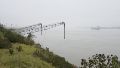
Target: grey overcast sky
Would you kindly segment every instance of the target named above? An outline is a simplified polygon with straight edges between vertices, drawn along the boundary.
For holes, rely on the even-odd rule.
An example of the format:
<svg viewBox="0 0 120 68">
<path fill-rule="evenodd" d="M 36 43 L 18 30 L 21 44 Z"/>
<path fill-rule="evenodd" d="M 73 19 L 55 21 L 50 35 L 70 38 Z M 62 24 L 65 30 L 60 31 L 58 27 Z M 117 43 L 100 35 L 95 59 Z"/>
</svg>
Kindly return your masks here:
<svg viewBox="0 0 120 68">
<path fill-rule="evenodd" d="M 57 22 L 65 21 L 68 26 L 73 29 L 74 28 L 82 26 L 98 26 L 96 25 L 105 26 L 120 26 L 120 0 L 0 0 L 0 21 L 3 23 L 8 25 L 13 24 L 13 26 L 25 26 L 35 24 L 40 22 L 44 24 L 49 24 Z"/>
</svg>

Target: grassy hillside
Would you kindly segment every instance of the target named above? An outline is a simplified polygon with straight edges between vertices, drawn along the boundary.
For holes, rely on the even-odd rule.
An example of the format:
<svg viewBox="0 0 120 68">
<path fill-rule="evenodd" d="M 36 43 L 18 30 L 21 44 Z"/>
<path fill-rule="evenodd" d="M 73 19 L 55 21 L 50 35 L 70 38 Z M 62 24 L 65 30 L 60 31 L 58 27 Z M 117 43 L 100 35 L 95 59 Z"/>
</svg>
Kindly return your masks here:
<svg viewBox="0 0 120 68">
<path fill-rule="evenodd" d="M 34 58 L 33 53 L 36 49 L 35 47 L 23 44 L 21 44 L 15 43 L 17 44 L 13 44 L 12 48 L 14 51 L 12 55 L 9 53 L 9 49 L 0 49 L 0 68 L 54 68 L 52 65 L 44 61 L 37 57 L 35 57 Z M 18 47 L 21 46 L 22 47 L 22 51 L 20 52 L 17 51 L 17 47 Z"/>
<path fill-rule="evenodd" d="M 0 68 L 55 68 L 53 67 L 58 68 L 73 68 L 73 65 L 71 64 L 67 61 L 66 61 L 64 57 L 61 57 L 57 55 L 50 51 L 49 52 L 49 48 L 42 48 L 40 44 L 36 44 L 32 39 L 32 35 L 31 33 L 26 37 L 23 36 L 14 32 L 9 29 L 7 29 L 1 25 L 0 26 Z"/>
</svg>

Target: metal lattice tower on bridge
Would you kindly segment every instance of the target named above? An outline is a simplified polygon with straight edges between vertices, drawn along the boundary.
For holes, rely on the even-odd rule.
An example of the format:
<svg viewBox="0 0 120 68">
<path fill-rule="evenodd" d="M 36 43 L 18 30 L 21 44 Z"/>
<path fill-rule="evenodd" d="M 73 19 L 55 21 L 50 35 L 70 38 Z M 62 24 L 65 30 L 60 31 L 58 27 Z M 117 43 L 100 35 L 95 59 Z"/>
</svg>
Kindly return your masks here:
<svg viewBox="0 0 120 68">
<path fill-rule="evenodd" d="M 30 26 L 17 29 L 15 29 L 15 33 L 16 31 L 17 33 L 25 35 L 30 33 L 41 32 L 41 36 L 43 32 L 44 31 L 52 28 L 63 25 L 64 27 L 64 40 L 65 38 L 65 22 L 61 22 L 59 23 L 52 24 L 46 25 L 44 25 L 41 23 L 34 25 L 32 25 Z"/>
</svg>

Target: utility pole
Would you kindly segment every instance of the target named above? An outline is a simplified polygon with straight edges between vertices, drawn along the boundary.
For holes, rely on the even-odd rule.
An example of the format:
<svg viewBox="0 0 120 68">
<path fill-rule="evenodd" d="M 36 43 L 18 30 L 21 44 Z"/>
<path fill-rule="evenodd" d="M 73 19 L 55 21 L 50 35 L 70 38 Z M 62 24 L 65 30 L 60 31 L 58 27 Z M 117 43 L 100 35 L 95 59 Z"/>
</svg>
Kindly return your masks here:
<svg viewBox="0 0 120 68">
<path fill-rule="evenodd" d="M 65 38 L 65 22 L 63 22 L 64 24 L 64 40 Z"/>
</svg>

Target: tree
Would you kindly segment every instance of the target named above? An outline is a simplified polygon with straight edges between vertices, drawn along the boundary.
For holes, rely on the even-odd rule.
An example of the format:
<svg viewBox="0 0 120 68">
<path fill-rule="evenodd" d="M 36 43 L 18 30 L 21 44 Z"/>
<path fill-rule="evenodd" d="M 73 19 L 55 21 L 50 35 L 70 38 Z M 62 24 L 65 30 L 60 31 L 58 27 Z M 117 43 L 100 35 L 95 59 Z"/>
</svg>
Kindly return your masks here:
<svg viewBox="0 0 120 68">
<path fill-rule="evenodd" d="M 88 58 L 88 60 L 84 59 L 81 59 L 81 67 L 79 68 L 120 68 L 120 61 L 118 61 L 118 57 L 115 55 L 109 55 L 105 56 L 104 54 L 95 54 L 97 55 L 93 55 L 93 56 Z"/>
<path fill-rule="evenodd" d="M 29 33 L 27 37 L 28 40 L 32 40 L 32 36 L 33 37 L 32 33 Z"/>
<path fill-rule="evenodd" d="M 34 35 L 33 36 L 30 32 L 27 37 L 26 42 L 28 45 L 33 45 L 34 43 L 34 41 L 32 39 Z"/>
</svg>

